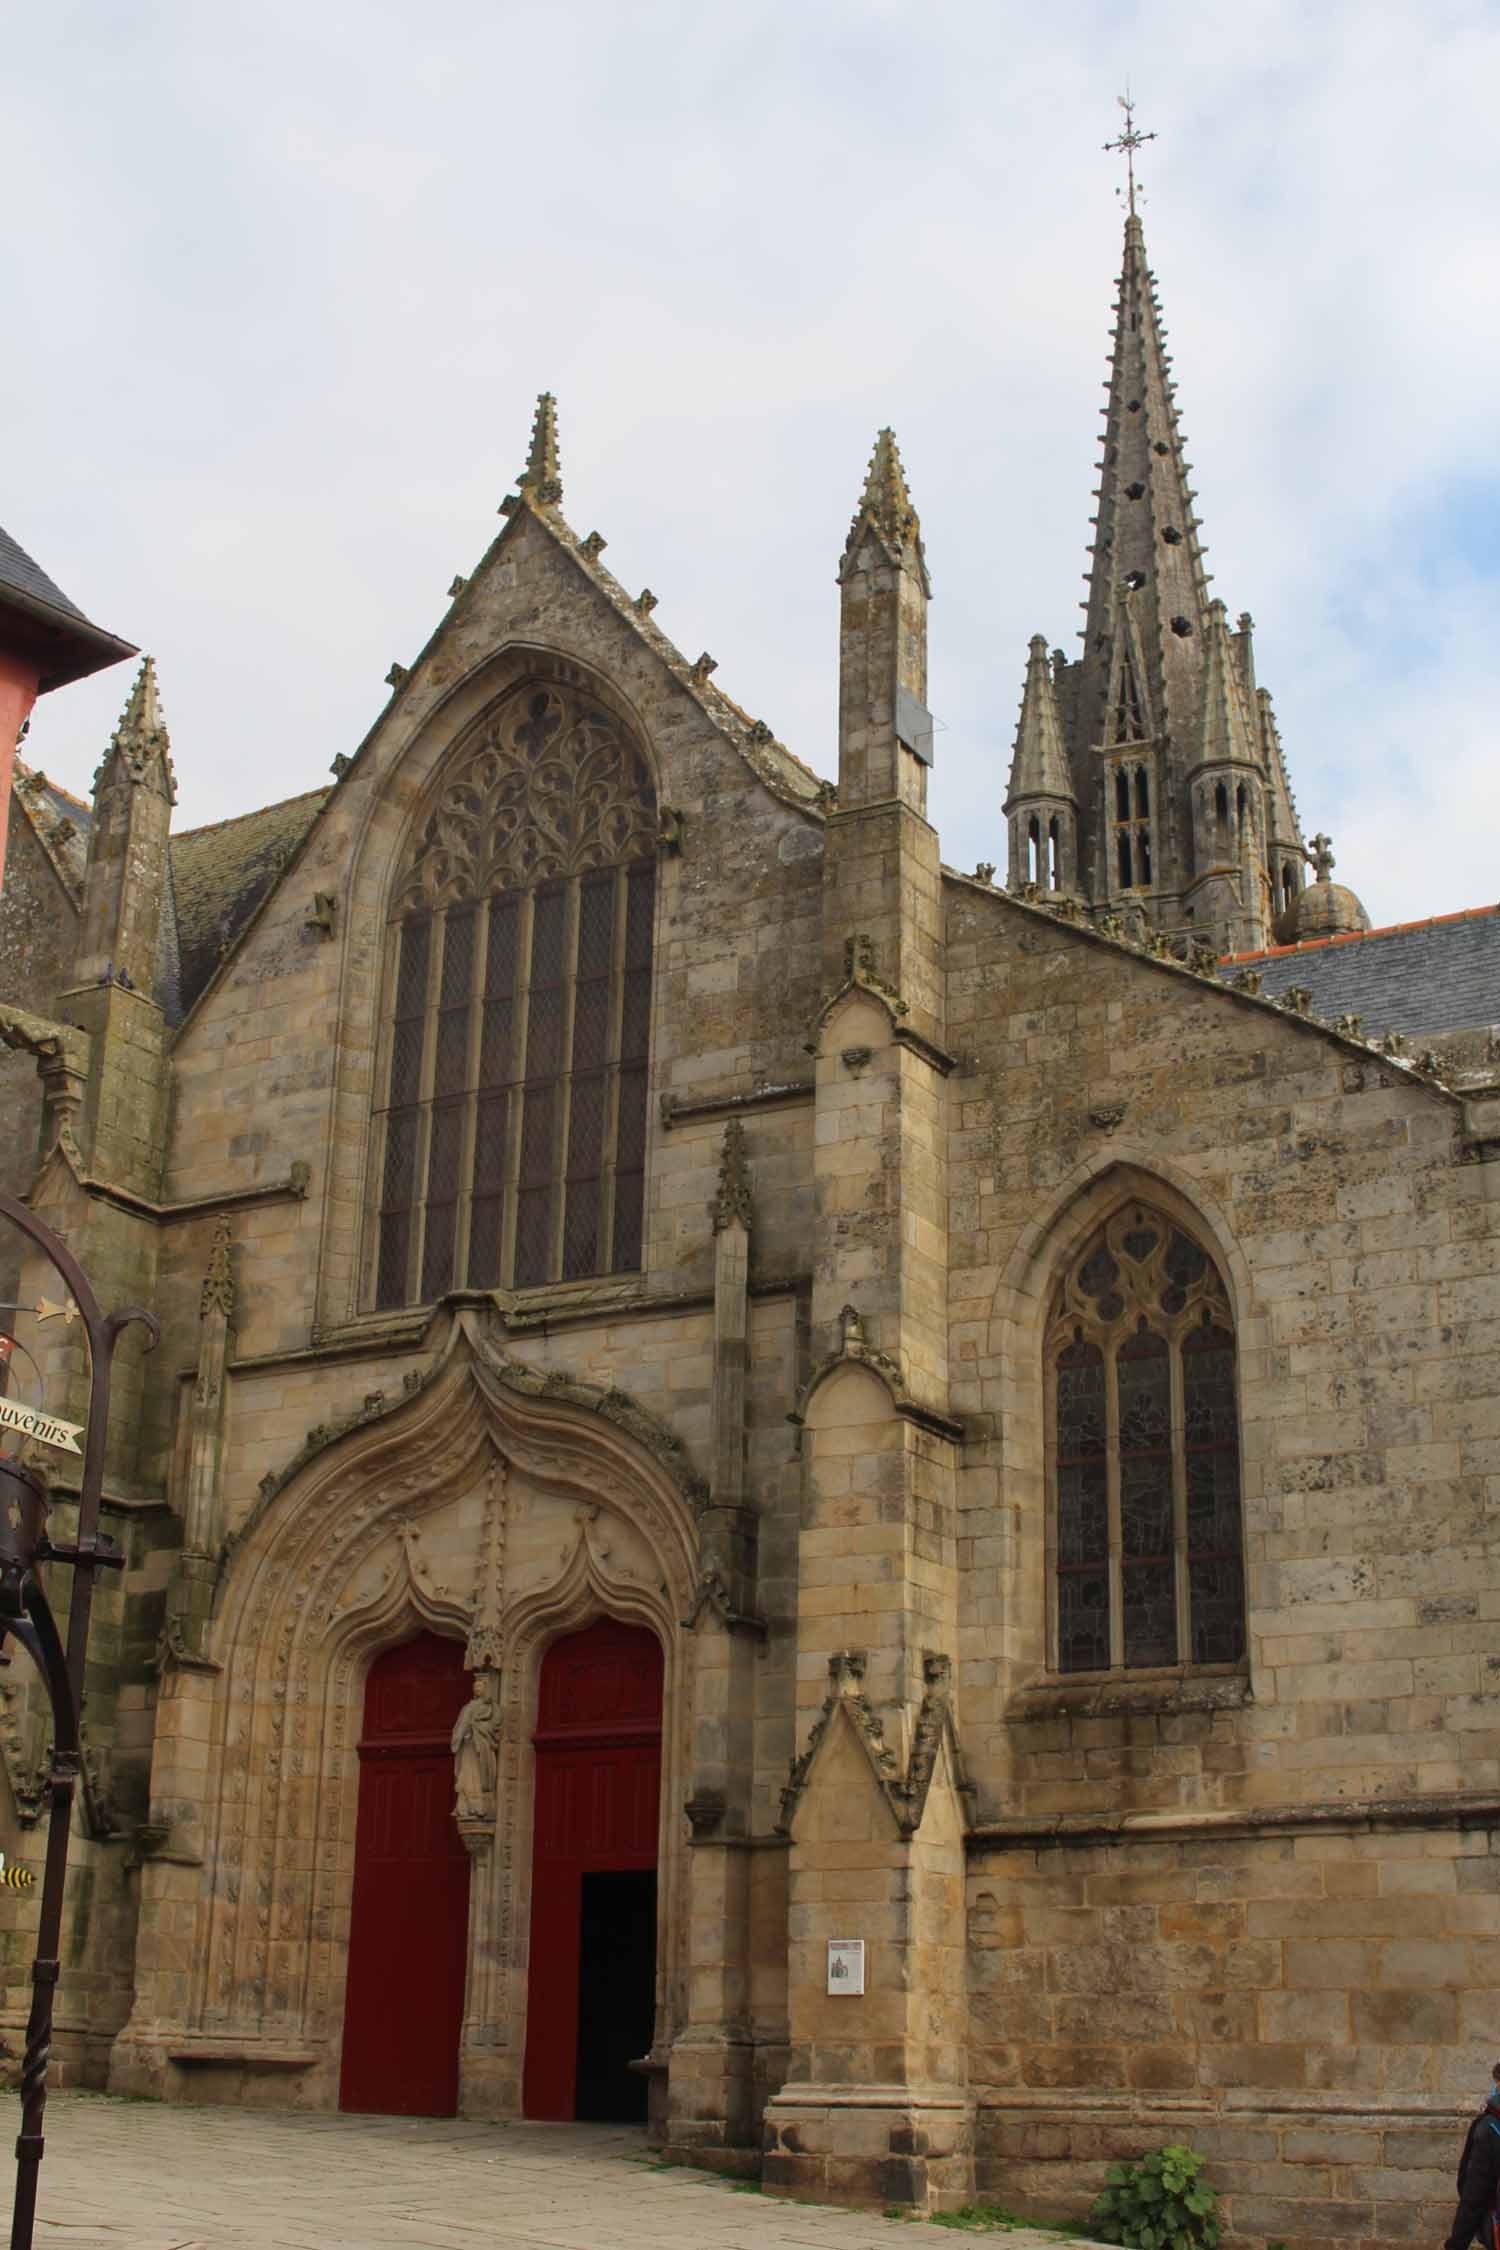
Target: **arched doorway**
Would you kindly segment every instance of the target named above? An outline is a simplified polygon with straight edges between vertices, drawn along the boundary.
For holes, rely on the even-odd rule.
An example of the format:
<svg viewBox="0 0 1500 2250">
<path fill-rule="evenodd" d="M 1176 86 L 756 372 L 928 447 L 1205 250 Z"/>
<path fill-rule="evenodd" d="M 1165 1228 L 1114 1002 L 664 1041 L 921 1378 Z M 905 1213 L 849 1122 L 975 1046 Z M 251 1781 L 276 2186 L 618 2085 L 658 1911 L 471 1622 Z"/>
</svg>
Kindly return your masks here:
<svg viewBox="0 0 1500 2250">
<path fill-rule="evenodd" d="M 541 1668 L 535 1748 L 535 1818 L 524 2106 L 528 2118 L 628 2120 L 646 2116 L 647 2082 L 627 2066 L 647 2053 L 653 2039 L 663 1663 L 661 1646 L 649 1630 L 605 1618 L 552 1644 Z"/>
<path fill-rule="evenodd" d="M 467 1959 L 469 1858 L 454 1823 L 451 1730 L 469 1692 L 462 1642 L 424 1633 L 378 1656 L 368 1674 L 359 1756 L 360 1771 L 340 2099 L 344 2111 L 443 2116 L 455 2114 Z"/>
</svg>

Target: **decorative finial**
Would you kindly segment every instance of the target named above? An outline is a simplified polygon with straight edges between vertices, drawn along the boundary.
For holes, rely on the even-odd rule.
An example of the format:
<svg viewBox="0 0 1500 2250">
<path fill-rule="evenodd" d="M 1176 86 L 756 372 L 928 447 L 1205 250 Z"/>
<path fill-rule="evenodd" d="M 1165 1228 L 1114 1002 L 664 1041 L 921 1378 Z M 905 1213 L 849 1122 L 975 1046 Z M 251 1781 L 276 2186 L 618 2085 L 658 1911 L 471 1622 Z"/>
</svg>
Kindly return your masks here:
<svg viewBox="0 0 1500 2250">
<path fill-rule="evenodd" d="M 1320 832 L 1312 838 L 1305 855 L 1314 869 L 1316 880 L 1322 882 L 1330 880 L 1332 870 L 1336 863 L 1331 844 L 1331 839 L 1326 833 Z"/>
<path fill-rule="evenodd" d="M 930 593 L 918 517 L 910 497 L 905 473 L 893 431 L 888 426 L 878 431 L 859 505 L 852 520 L 839 575 L 841 580 L 851 565 L 865 527 L 872 527 L 888 549 L 914 564 L 924 593 Z"/>
<path fill-rule="evenodd" d="M 749 1231 L 752 1219 L 751 1184 L 747 1156 L 744 1126 L 736 1119 L 731 1119 L 726 1126 L 721 1152 L 718 1185 L 712 1208 L 713 1231 L 717 1234 L 733 1222 Z"/>
<path fill-rule="evenodd" d="M 561 501 L 562 495 L 555 396 L 545 391 L 538 399 L 533 423 L 527 467 L 518 484 L 535 504 L 554 505 Z"/>
<path fill-rule="evenodd" d="M 208 1269 L 201 1289 L 200 1318 L 207 1318 L 210 1313 L 216 1313 L 232 1322 L 234 1311 L 234 1283 L 231 1251 L 232 1232 L 229 1214 L 221 1214 L 216 1222 L 212 1239 Z"/>
<path fill-rule="evenodd" d="M 1103 144 L 1106 153 L 1124 152 L 1127 159 L 1127 196 L 1129 217 L 1134 218 L 1136 214 L 1136 183 L 1134 171 L 1134 153 L 1145 143 L 1158 137 L 1154 132 L 1141 132 L 1134 125 L 1134 106 L 1128 83 L 1126 93 L 1116 98 L 1124 114 L 1124 127 L 1120 136 L 1112 142 Z"/>
<path fill-rule="evenodd" d="M 860 513 L 869 517 L 894 544 L 900 545 L 915 532 L 916 519 L 893 429 L 887 427 L 878 431 L 867 474 Z"/>
<path fill-rule="evenodd" d="M 154 658 L 145 656 L 105 755 L 93 778 L 96 788 L 115 757 L 131 782 L 152 784 L 171 804 L 176 802 L 175 777 L 170 755 L 170 742 L 161 708 Z M 44 783 L 46 777 L 38 775 L 38 783 Z"/>
</svg>

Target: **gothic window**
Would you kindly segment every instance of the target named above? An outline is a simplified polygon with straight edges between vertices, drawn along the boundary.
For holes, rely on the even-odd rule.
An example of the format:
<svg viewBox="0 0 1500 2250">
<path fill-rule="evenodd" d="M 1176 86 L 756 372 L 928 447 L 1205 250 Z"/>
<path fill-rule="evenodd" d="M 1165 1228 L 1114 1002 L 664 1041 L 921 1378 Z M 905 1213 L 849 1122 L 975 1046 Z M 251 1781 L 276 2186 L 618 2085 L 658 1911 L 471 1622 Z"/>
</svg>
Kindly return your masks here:
<svg viewBox="0 0 1500 2250">
<path fill-rule="evenodd" d="M 1223 1281 L 1213 1261 L 1191 1237 L 1146 1205 L 1127 1205 L 1091 1236 L 1058 1290 L 1048 1331 L 1056 1669 L 1062 1673 L 1236 1662 L 1244 1652 L 1239 1453 L 1233 1326 Z"/>
<path fill-rule="evenodd" d="M 1114 825 L 1117 890 L 1150 886 L 1151 882 L 1151 797 L 1149 763 L 1140 758 L 1116 761 L 1113 771 Z"/>
<path fill-rule="evenodd" d="M 375 1154 L 379 1196 L 374 1298 L 380 1308 L 429 1301 L 455 1288 L 519 1287 L 640 1267 L 657 823 L 655 796 L 644 761 L 615 716 L 570 687 L 531 685 L 489 713 L 443 773 L 396 888 L 391 929 L 389 1044 Z"/>
</svg>

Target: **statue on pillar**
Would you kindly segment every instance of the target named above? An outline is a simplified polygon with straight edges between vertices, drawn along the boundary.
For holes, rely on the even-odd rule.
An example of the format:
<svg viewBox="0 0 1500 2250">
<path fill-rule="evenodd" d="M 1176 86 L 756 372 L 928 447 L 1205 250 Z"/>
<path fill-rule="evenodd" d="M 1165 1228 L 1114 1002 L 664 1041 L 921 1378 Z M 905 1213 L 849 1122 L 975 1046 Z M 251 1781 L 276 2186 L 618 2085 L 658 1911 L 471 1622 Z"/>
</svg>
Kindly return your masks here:
<svg viewBox="0 0 1500 2250">
<path fill-rule="evenodd" d="M 498 1764 L 500 1716 L 495 1697 L 495 1675 L 487 1670 L 476 1675 L 474 1695 L 460 1712 L 450 1739 L 455 1761 L 455 1818 L 459 1823 L 492 1821 L 495 1809 Z"/>
</svg>

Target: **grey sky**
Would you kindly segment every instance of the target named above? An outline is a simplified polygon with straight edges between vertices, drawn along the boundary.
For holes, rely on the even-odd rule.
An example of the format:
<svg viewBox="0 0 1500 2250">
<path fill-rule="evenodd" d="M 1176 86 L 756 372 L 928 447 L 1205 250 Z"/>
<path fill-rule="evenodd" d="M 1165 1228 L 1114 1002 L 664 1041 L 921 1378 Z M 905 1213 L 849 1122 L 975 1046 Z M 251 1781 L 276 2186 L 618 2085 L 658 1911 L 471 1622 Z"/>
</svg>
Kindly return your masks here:
<svg viewBox="0 0 1500 2250">
<path fill-rule="evenodd" d="M 877 425 L 896 426 L 934 573 L 930 694 L 941 725 L 932 805 L 949 861 L 1003 860 L 1000 808 L 1029 634 L 1074 648 L 1121 222 L 1109 139 L 1127 72 L 1149 128 L 1144 209 L 1217 593 L 1256 616 L 1258 671 L 1274 694 L 1305 828 L 1333 831 L 1340 870 L 1384 921 L 1493 900 L 1500 567 L 1493 404 L 1500 329 L 1499 12 L 1467 0 L 1238 0 L 1231 6 L 744 0 L 737 7 L 557 5 L 55 0 L 11 21 L 0 103 L 8 212 L 7 450 L 0 519 L 93 617 L 157 655 L 186 827 L 318 785 L 381 710 L 389 662 L 410 660 L 500 524 L 494 509 L 522 463 L 535 392 L 559 393 L 568 520 L 605 534 L 616 575 L 661 597 L 656 619 L 686 653 L 714 652 L 720 684 L 824 774 L 836 769 L 836 563 Z M 121 671 L 43 702 L 29 754 L 65 785 L 84 789 L 129 685 Z"/>
</svg>

